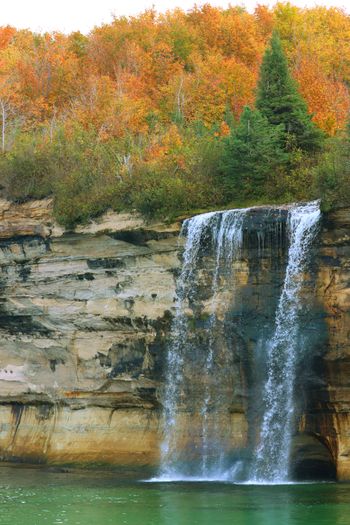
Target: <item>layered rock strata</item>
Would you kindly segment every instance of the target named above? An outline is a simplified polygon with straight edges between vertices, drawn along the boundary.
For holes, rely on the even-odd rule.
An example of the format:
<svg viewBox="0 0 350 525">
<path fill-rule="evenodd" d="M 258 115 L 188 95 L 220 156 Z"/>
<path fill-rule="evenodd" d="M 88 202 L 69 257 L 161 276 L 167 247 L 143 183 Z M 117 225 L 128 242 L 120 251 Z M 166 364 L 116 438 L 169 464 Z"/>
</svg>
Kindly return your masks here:
<svg viewBox="0 0 350 525">
<path fill-rule="evenodd" d="M 136 216 L 108 214 L 103 220 L 75 233 L 64 232 L 51 222 L 50 201 L 40 201 L 18 206 L 0 203 L 0 287 L 0 454 L 3 460 L 67 464 L 147 465 L 157 463 L 159 438 L 159 402 L 156 395 L 161 375 L 165 335 L 168 331 L 173 305 L 175 275 L 180 263 L 177 252 L 179 226 L 146 225 Z"/>
</svg>

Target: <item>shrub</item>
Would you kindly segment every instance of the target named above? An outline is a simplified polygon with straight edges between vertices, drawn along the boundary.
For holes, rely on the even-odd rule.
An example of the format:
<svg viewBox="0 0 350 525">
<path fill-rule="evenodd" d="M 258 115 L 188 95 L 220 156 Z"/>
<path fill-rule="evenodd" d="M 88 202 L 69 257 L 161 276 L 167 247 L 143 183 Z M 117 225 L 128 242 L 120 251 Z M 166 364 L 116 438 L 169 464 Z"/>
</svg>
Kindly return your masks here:
<svg viewBox="0 0 350 525">
<path fill-rule="evenodd" d="M 333 209 L 350 205 L 350 140 L 349 136 L 344 134 L 328 141 L 326 150 L 320 159 L 320 161 L 314 171 L 314 191 L 317 196 L 321 197 L 322 201 L 322 208 L 326 211 Z"/>
<path fill-rule="evenodd" d="M 32 198 L 41 198 L 47 196 L 52 192 L 51 161 L 52 152 L 50 146 L 39 141 L 38 138 L 29 134 L 23 134 L 17 142 L 13 150 L 2 157 L 0 163 L 0 180 L 6 194 L 9 198 L 20 202 Z"/>
</svg>

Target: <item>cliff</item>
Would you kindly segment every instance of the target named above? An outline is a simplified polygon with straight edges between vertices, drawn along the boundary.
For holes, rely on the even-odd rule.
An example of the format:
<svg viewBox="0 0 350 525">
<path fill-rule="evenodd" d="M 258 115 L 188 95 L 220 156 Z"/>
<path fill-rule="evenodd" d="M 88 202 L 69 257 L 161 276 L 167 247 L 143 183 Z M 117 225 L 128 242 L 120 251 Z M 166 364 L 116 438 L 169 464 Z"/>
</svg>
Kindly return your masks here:
<svg viewBox="0 0 350 525">
<path fill-rule="evenodd" d="M 0 201 L 0 262 L 1 266 L 0 327 L 1 332 L 0 371 L 0 455 L 3 460 L 55 464 L 156 466 L 159 459 L 161 400 L 167 340 L 174 311 L 175 282 L 181 265 L 178 237 L 180 225 L 147 224 L 138 216 L 110 213 L 86 227 L 80 227 L 73 233 L 64 231 L 52 222 L 50 200 L 44 200 L 18 205 Z M 313 265 L 305 279 L 302 298 L 305 305 L 305 335 L 310 350 L 301 364 L 297 388 L 299 412 L 298 429 L 292 454 L 296 476 L 307 477 L 309 471 L 322 476 L 336 474 L 339 480 L 350 479 L 350 404 L 348 371 L 350 367 L 350 210 L 344 209 L 325 217 L 313 256 Z M 254 423 L 260 407 L 255 395 L 259 377 L 253 366 L 256 328 L 268 330 L 271 325 L 283 277 L 285 254 L 283 243 L 284 214 L 279 212 L 278 221 L 270 208 L 257 208 L 252 214 L 251 227 L 245 233 L 245 249 L 238 263 L 236 299 L 230 310 L 232 324 L 222 345 L 232 345 L 231 375 L 233 444 L 240 449 L 249 447 L 254 438 Z M 210 299 L 206 290 L 206 271 L 204 267 L 198 287 L 197 311 L 204 320 Z M 261 215 L 271 215 L 271 225 L 261 233 Z M 205 331 L 200 320 L 193 330 L 205 342 Z M 275 243 L 275 236 L 280 236 L 283 242 Z"/>
<path fill-rule="evenodd" d="M 177 250 L 178 225 L 167 227 L 161 225 L 145 226 L 141 218 L 124 215 L 106 215 L 101 222 L 73 233 L 65 233 L 51 222 L 49 200 L 15 206 L 0 202 L 0 233 L 1 295 L 0 318 L 1 341 L 0 362 L 0 456 L 5 460 L 35 462 L 93 464 L 154 464 L 158 455 L 159 404 L 156 393 L 160 378 L 164 353 L 164 334 L 169 330 L 170 312 L 173 307 L 174 275 L 179 265 Z"/>
<path fill-rule="evenodd" d="M 338 480 L 350 480 L 350 208 L 336 211 L 325 217 L 316 253 L 315 266 L 317 276 L 315 297 L 319 305 L 313 315 L 324 318 L 325 330 L 322 338 L 319 333 L 315 333 L 316 351 L 312 360 L 312 367 L 314 378 L 307 393 L 306 411 L 300 422 L 300 430 L 318 439 L 329 451 Z"/>
</svg>

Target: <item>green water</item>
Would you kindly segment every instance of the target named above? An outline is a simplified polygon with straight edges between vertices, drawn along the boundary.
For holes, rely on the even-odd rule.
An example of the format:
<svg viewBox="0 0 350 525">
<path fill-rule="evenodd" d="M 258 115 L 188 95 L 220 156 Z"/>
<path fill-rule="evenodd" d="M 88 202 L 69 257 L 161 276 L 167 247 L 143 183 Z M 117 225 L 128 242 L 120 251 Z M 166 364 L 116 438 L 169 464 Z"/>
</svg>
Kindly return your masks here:
<svg viewBox="0 0 350 525">
<path fill-rule="evenodd" d="M 213 483 L 144 483 L 130 479 L 122 479 L 111 474 L 91 473 L 54 473 L 41 470 L 17 469 L 2 467 L 0 471 L 0 525 L 39 525 L 43 524 L 100 525 L 279 525 L 350 525 L 350 485 L 334 484 L 295 485 L 255 487 Z"/>
</svg>

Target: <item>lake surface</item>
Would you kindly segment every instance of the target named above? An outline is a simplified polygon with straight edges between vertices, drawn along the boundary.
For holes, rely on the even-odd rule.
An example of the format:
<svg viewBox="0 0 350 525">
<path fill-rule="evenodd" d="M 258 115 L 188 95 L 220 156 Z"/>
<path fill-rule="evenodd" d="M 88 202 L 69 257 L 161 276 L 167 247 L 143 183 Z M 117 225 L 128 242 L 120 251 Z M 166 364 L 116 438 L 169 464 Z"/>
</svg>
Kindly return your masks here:
<svg viewBox="0 0 350 525">
<path fill-rule="evenodd" d="M 1 467 L 0 472 L 0 525 L 39 525 L 43 524 L 98 525 L 285 525 L 350 525 L 350 484 L 315 484 L 272 486 L 250 486 L 215 483 L 145 483 L 113 474 L 97 473 L 54 473 L 39 469 L 26 469 Z"/>
</svg>

